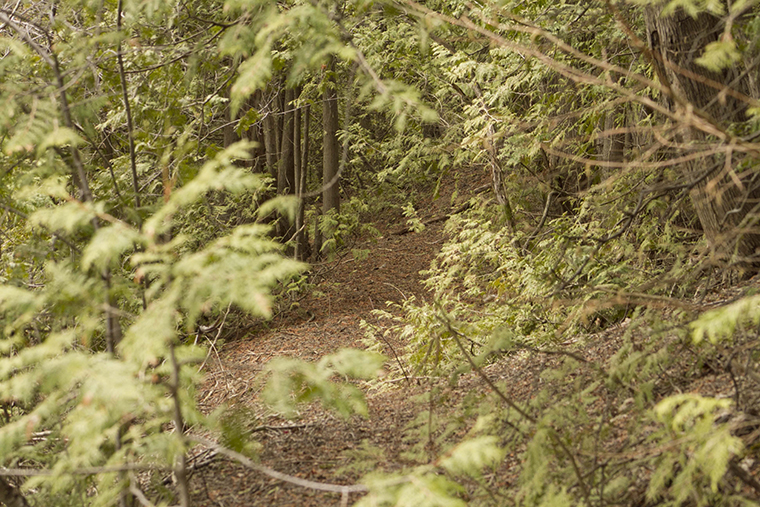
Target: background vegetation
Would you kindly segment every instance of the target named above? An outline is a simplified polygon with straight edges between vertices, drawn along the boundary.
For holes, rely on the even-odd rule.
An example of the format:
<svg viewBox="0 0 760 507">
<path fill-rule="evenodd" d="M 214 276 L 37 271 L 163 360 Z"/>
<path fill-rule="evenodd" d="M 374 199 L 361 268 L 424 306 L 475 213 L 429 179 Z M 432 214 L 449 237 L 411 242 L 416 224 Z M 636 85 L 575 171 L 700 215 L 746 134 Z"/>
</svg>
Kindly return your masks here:
<svg viewBox="0 0 760 507">
<path fill-rule="evenodd" d="M 171 2 L 167 1 L 7 1 L 0 9 L 0 203 L 2 222 L 0 309 L 0 502 L 10 505 L 188 504 L 185 455 L 205 431 L 241 456 L 256 454 L 254 442 L 237 438 L 225 409 L 206 416 L 195 408 L 200 365 L 206 356 L 199 330 L 227 311 L 267 318 L 274 298 L 305 286 L 307 263 L 348 247 L 353 234 L 372 234 L 362 218 L 388 207 L 402 208 L 412 231 L 425 227 L 415 211 L 417 192 L 456 178 L 462 195 L 473 195 L 446 223 L 447 240 L 426 276 L 433 303 L 409 300 L 380 327 L 366 326 L 370 350 L 384 332 L 406 339 L 408 367 L 449 379 L 473 370 L 489 384 L 491 394 L 466 400 L 459 419 L 435 421 L 421 407 L 417 463 L 396 474 L 369 474 L 356 491 L 369 490 L 359 505 L 747 505 L 760 493 L 750 469 L 757 457 L 757 411 L 750 398 L 716 399 L 685 393 L 663 396 L 657 392 L 659 376 L 676 362 L 683 347 L 720 363 L 740 349 L 750 390 L 757 360 L 758 299 L 749 294 L 722 308 L 703 313 L 697 300 L 717 283 L 728 285 L 755 275 L 758 265 L 758 201 L 760 17 L 754 0 L 643 2 L 415 2 L 411 0 Z M 309 364 L 284 359 L 270 366 L 266 397 L 277 410 L 287 414 L 296 402 L 318 398 L 344 415 L 366 411 L 361 393 L 344 379 L 374 376 L 384 359 L 371 351 L 344 351 Z M 481 369 L 497 359 L 526 350 L 558 355 L 563 359 L 545 376 L 554 383 L 525 407 L 510 399 Z M 599 439 L 616 431 L 613 409 L 598 411 L 599 391 L 624 393 L 636 416 L 625 432 L 644 450 L 605 458 L 597 448 Z M 630 328 L 617 353 L 605 364 L 584 363 L 566 338 L 628 320 Z M 522 456 L 517 483 L 497 485 L 483 476 L 509 453 Z M 433 434 L 450 436 L 456 427 L 469 430 L 457 445 L 423 449 Z M 154 472 L 149 494 L 136 474 L 170 470 L 177 482 L 169 491 Z M 474 167 L 488 174 L 492 185 L 484 194 L 463 176 Z"/>
</svg>

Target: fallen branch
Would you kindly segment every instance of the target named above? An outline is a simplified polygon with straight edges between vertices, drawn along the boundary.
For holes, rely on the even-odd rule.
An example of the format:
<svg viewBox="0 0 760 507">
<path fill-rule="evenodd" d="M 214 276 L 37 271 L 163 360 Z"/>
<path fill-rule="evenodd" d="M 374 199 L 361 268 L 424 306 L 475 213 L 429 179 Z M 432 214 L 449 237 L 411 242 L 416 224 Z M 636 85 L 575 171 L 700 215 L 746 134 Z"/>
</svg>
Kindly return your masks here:
<svg viewBox="0 0 760 507">
<path fill-rule="evenodd" d="M 127 464 L 119 466 L 87 467 L 66 471 L 54 471 L 50 469 L 14 469 L 0 468 L 0 479 L 5 476 L 24 477 L 62 475 L 95 475 L 107 473 L 112 473 L 128 471 L 150 471 L 171 470 L 167 468 L 148 465 L 132 464 Z"/>
<path fill-rule="evenodd" d="M 734 475 L 738 478 L 745 484 L 751 487 L 758 493 L 760 493 L 760 482 L 756 479 L 749 473 L 733 461 L 729 463 L 729 468 Z"/>
<path fill-rule="evenodd" d="M 244 455 L 229 449 L 204 438 L 193 436 L 188 436 L 189 439 L 213 449 L 218 453 L 226 456 L 253 470 L 278 480 L 310 489 L 335 493 L 340 493 L 345 496 L 351 493 L 365 493 L 369 491 L 368 487 L 360 484 L 354 485 L 342 485 L 317 482 L 308 480 L 282 473 L 263 465 L 256 463 Z"/>
</svg>

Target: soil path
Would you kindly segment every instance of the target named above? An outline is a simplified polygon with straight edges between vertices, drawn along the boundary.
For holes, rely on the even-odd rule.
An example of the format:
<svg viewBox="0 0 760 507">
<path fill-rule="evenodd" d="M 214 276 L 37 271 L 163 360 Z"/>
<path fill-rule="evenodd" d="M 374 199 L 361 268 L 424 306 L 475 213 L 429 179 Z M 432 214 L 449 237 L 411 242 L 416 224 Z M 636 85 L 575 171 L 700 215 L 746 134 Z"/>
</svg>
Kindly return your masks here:
<svg viewBox="0 0 760 507">
<path fill-rule="evenodd" d="M 340 469 L 350 463 L 346 452 L 360 447 L 365 440 L 384 449 L 388 468 L 401 465 L 399 455 L 404 447 L 402 428 L 416 415 L 409 400 L 410 388 L 385 390 L 381 393 L 368 393 L 370 419 L 354 417 L 346 421 L 316 406 L 311 406 L 294 421 L 287 421 L 265 412 L 256 399 L 260 388 L 255 379 L 266 363 L 274 357 L 287 356 L 311 361 L 346 347 L 362 347 L 363 330 L 359 327 L 362 320 L 374 321 L 370 310 L 387 307 L 386 302 L 400 303 L 411 296 L 423 300 L 427 293 L 420 283 L 420 271 L 427 269 L 442 244 L 443 221 L 431 224 L 420 233 L 395 234 L 405 223 L 397 212 L 390 211 L 384 221 L 374 223 L 382 234 L 379 238 L 363 240 L 354 247 L 370 251 L 367 259 L 357 260 L 350 253 L 337 260 L 313 267 L 321 281 L 308 296 L 267 324 L 268 328 L 228 342 L 208 365 L 207 379 L 200 395 L 202 409 L 210 411 L 221 404 L 250 410 L 249 426 L 262 446 L 259 456 L 262 464 L 284 473 L 313 481 L 354 485 L 365 471 Z M 342 505 L 341 496 L 288 485 L 218 456 L 194 470 L 191 477 L 192 506 L 315 506 Z M 436 218 L 449 213 L 448 198 L 425 203 L 423 219 Z M 398 344 L 388 343 L 386 354 L 391 358 Z M 359 497 L 352 495 L 348 502 L 352 503 Z"/>
</svg>

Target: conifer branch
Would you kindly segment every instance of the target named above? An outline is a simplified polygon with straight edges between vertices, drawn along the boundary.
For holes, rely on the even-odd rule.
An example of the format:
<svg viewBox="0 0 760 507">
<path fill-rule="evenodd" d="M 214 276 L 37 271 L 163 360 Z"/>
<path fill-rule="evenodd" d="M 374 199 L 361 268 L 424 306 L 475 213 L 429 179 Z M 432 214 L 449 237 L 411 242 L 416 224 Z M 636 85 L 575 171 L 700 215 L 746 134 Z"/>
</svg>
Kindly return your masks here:
<svg viewBox="0 0 760 507">
<path fill-rule="evenodd" d="M 31 37 L 27 31 L 21 29 L 5 11 L 0 10 L 0 20 L 6 24 L 18 34 L 40 57 L 50 67 L 54 74 L 58 89 L 58 95 L 61 102 L 60 108 L 64 123 L 66 127 L 72 130 L 76 128 L 72 120 L 65 84 L 58 60 L 56 55 L 41 46 Z M 74 168 L 74 172 L 76 183 L 82 193 L 83 200 L 88 201 L 92 201 L 92 195 L 88 183 L 85 169 L 78 150 L 75 146 L 71 146 L 71 152 Z"/>
<path fill-rule="evenodd" d="M 445 313 L 440 303 L 436 303 L 440 311 L 437 317 L 447 328 L 458 347 L 472 368 L 486 383 L 498 397 L 525 419 L 532 423 L 537 424 L 539 421 L 534 417 L 529 414 L 498 388 L 495 384 L 474 361 L 463 345 L 460 338 L 462 335 L 453 326 L 451 321 Z M 548 434 L 551 440 L 562 452 L 570 462 L 573 469 L 580 488 L 587 505 L 591 505 L 590 498 L 590 492 L 575 456 L 552 427 L 548 427 Z"/>
</svg>

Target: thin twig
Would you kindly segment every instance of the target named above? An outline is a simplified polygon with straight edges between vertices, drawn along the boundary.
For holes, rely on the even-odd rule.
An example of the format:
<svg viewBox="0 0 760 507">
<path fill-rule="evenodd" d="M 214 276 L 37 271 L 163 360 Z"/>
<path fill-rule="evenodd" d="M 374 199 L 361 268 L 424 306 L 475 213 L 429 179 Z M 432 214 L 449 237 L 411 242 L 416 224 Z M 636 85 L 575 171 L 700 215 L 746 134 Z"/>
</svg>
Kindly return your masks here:
<svg viewBox="0 0 760 507">
<path fill-rule="evenodd" d="M 499 398 L 516 411 L 524 418 L 532 423 L 537 424 L 538 420 L 526 412 L 511 399 L 502 392 L 474 361 L 464 347 L 460 338 L 462 334 L 454 328 L 450 320 L 444 311 L 440 303 L 436 303 L 439 309 L 438 319 L 446 326 L 451 335 L 461 352 L 465 357 L 472 368 L 480 376 Z M 562 452 L 567 457 L 571 464 L 575 473 L 579 486 L 587 504 L 590 504 L 590 495 L 588 487 L 585 482 L 575 456 L 551 427 L 547 427 L 549 436 L 551 440 Z M 511 425 L 516 429 L 518 427 Z"/>
<path fill-rule="evenodd" d="M 230 311 L 231 307 L 231 303 L 230 303 L 222 320 L 219 326 L 218 332 L 210 345 L 209 351 L 206 356 L 203 362 L 198 369 L 199 372 L 202 371 L 210 356 L 212 351 L 216 353 L 219 360 L 218 353 L 215 346 L 221 334 L 227 317 Z"/>
<path fill-rule="evenodd" d="M 47 469 L 30 469 L 18 468 L 12 469 L 4 468 L 0 468 L 0 476 L 19 477 L 31 477 L 61 475 L 94 475 L 127 471 L 158 471 L 169 470 L 164 467 L 158 467 L 150 465 L 132 464 L 123 464 L 125 465 L 96 467 L 87 467 L 66 471 Z"/>
</svg>

